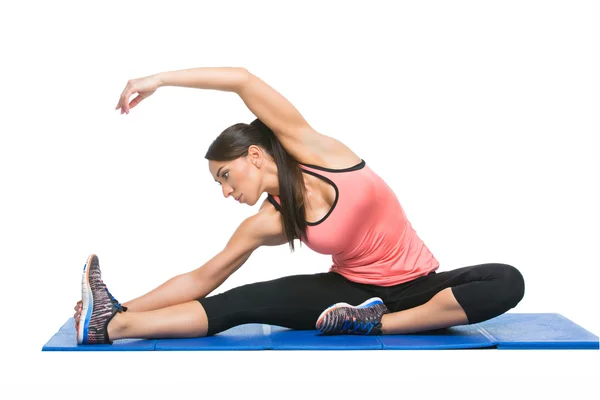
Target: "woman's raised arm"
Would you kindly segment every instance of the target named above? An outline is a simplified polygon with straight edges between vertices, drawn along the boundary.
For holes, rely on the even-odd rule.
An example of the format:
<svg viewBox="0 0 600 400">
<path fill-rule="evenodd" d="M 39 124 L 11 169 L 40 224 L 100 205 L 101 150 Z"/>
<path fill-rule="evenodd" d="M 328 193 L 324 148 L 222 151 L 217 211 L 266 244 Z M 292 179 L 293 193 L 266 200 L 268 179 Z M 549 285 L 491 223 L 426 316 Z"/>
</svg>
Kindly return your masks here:
<svg viewBox="0 0 600 400">
<path fill-rule="evenodd" d="M 123 91 L 116 108 L 121 108 L 121 113 L 129 113 L 129 110 L 151 95 L 161 86 L 174 86 L 236 92 L 251 112 L 270 128 L 286 150 L 299 161 L 310 162 L 305 158 L 308 153 L 322 155 L 330 152 L 328 144 L 332 141 L 329 137 L 316 132 L 307 122 L 293 104 L 271 86 L 244 68 L 238 67 L 200 67 L 160 73 L 142 78 L 130 80 Z M 130 103 L 129 98 L 135 93 L 139 94 Z"/>
</svg>

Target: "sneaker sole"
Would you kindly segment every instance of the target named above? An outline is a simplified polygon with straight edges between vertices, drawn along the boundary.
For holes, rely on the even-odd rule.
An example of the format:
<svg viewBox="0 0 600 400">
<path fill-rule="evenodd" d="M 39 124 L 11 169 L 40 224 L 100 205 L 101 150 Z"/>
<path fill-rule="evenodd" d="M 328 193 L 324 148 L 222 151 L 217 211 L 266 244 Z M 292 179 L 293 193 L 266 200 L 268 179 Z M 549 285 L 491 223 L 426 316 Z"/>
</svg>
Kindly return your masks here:
<svg viewBox="0 0 600 400">
<path fill-rule="evenodd" d="M 77 341 L 78 344 L 83 344 L 83 340 L 87 337 L 89 325 L 93 308 L 93 298 L 91 288 L 89 284 L 89 268 L 92 260 L 95 254 L 91 254 L 88 258 L 84 267 L 81 284 L 82 292 L 82 311 L 78 322 Z"/>
<path fill-rule="evenodd" d="M 321 313 L 317 321 L 316 326 L 315 324 L 316 329 L 320 330 L 321 324 L 325 316 L 328 312 L 341 307 L 360 308 L 364 308 L 379 304 L 383 304 L 382 299 L 378 297 L 374 297 L 365 301 L 358 306 L 354 306 L 344 302 L 337 303 L 329 307 Z"/>
</svg>

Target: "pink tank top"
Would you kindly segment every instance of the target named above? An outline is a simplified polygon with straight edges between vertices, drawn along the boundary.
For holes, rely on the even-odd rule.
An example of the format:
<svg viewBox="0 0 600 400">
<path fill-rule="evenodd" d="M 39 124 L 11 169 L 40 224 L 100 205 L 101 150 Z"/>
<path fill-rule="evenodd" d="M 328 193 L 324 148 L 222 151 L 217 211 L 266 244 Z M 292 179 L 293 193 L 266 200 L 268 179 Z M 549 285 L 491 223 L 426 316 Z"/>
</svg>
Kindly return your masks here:
<svg viewBox="0 0 600 400">
<path fill-rule="evenodd" d="M 335 188 L 336 198 L 329 212 L 319 221 L 313 223 L 307 222 L 307 246 L 318 253 L 332 255 L 332 264 L 329 271 L 338 273 L 354 282 L 382 286 L 392 286 L 415 279 L 439 268 L 439 263 L 417 234 L 409 222 L 397 197 L 389 186 L 361 160 L 360 164 L 344 169 L 331 169 L 308 164 L 300 164 L 302 172 L 318 177 L 331 185 Z M 280 198 L 269 194 L 267 199 L 280 211 Z"/>
</svg>

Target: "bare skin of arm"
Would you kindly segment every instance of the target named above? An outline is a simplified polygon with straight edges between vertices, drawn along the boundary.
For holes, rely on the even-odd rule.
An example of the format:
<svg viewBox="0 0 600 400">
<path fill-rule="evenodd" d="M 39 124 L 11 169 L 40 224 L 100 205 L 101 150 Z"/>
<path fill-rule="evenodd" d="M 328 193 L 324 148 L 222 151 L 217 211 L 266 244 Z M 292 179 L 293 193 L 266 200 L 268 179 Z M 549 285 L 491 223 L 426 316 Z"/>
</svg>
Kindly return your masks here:
<svg viewBox="0 0 600 400">
<path fill-rule="evenodd" d="M 161 72 L 156 74 L 141 78 L 129 80 L 120 97 L 116 109 L 121 108 L 121 114 L 127 114 L 142 101 L 152 95 L 159 88 L 163 86 L 173 86 L 223 91 L 236 93 L 252 113 L 270 128 L 286 150 L 299 162 L 308 163 L 314 162 L 314 155 L 330 154 L 340 146 L 340 142 L 333 138 L 315 131 L 291 102 L 267 83 L 244 68 L 238 67 L 199 67 L 174 71 Z M 130 100 L 130 96 L 137 93 L 137 97 Z"/>
<path fill-rule="evenodd" d="M 135 312 L 155 310 L 205 297 L 217 288 L 246 262 L 254 251 L 261 246 L 276 246 L 287 243 L 281 222 L 280 215 L 269 202 L 265 199 L 258 213 L 244 220 L 236 230 L 223 250 L 209 261 L 200 267 L 187 273 L 175 276 L 151 291 L 139 297 L 122 304 L 129 310 Z M 75 320 L 78 320 L 82 304 L 80 300 L 75 307 Z"/>
</svg>

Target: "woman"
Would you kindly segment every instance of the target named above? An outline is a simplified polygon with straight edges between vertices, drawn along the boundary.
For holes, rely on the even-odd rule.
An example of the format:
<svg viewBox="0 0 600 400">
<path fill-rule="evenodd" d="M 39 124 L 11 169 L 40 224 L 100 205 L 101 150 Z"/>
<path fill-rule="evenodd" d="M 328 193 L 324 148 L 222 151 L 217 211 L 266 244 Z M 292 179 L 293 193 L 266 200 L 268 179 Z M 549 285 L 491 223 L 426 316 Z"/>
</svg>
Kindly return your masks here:
<svg viewBox="0 0 600 400">
<path fill-rule="evenodd" d="M 173 278 L 146 294 L 121 305 L 103 285 L 97 256 L 91 254 L 84 267 L 81 301 L 76 304 L 77 340 L 80 344 L 109 343 L 120 338 L 160 338 L 209 336 L 243 323 L 263 323 L 298 329 L 317 329 L 326 334 L 402 334 L 480 322 L 497 316 L 516 306 L 524 296 L 524 280 L 519 271 L 511 265 L 494 263 L 476 265 L 438 273 L 439 263 L 416 234 L 393 191 L 365 162 L 340 141 L 314 131 L 294 106 L 275 90 L 244 68 L 199 68 L 161 73 L 128 81 L 115 108 L 126 114 L 162 86 L 175 86 L 236 92 L 257 118 L 252 124 L 238 123 L 223 131 L 208 148 L 209 171 L 226 196 L 253 206 L 264 192 L 268 193 L 258 212 L 241 223 L 223 250 L 200 268 Z M 241 286 L 217 295 L 206 297 L 247 261 L 259 246 L 275 246 L 288 243 L 293 251 L 295 238 L 319 253 L 332 255 L 333 266 L 325 273 L 290 276 Z M 139 94 L 130 103 L 129 98 L 135 93 Z"/>
</svg>

